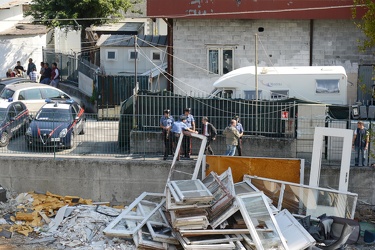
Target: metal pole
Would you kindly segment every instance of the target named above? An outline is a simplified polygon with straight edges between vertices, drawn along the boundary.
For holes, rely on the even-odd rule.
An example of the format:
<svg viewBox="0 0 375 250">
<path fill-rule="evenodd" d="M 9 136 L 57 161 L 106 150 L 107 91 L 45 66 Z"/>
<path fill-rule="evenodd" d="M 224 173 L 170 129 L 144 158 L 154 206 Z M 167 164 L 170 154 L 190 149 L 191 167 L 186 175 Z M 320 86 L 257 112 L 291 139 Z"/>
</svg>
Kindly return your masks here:
<svg viewBox="0 0 375 250">
<path fill-rule="evenodd" d="M 259 35 L 255 34 L 255 95 L 256 97 L 255 102 L 256 100 L 255 107 L 255 116 L 256 114 L 255 121 L 255 126 L 256 134 L 258 134 L 258 97 L 259 99 L 258 92 L 258 75 L 257 71 L 258 63 L 258 56 L 257 49 L 258 51 L 257 44 L 258 36 Z"/>
<path fill-rule="evenodd" d="M 134 71 L 134 91 L 133 96 L 134 94 L 133 103 L 133 129 L 137 124 L 136 109 L 137 93 L 138 89 L 137 72 L 137 59 L 138 55 L 137 50 L 137 37 L 138 36 L 134 35 Z"/>
</svg>

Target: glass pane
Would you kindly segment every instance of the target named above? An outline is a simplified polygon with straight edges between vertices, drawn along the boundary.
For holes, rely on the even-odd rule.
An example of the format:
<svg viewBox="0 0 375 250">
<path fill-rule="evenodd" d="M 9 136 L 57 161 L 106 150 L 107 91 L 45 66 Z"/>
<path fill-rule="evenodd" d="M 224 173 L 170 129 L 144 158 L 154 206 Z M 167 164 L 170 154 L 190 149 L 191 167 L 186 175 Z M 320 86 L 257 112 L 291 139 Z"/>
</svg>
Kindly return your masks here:
<svg viewBox="0 0 375 250">
<path fill-rule="evenodd" d="M 219 54 L 218 50 L 209 50 L 209 71 L 210 73 L 219 74 L 219 60 L 218 56 Z"/>
<path fill-rule="evenodd" d="M 264 249 L 284 249 L 283 244 L 279 235 L 269 212 L 266 204 L 261 195 L 254 196 L 249 196 L 241 197 L 242 201 L 254 227 L 259 230 L 256 231 Z"/>
<path fill-rule="evenodd" d="M 339 79 L 327 79 L 325 80 L 316 80 L 316 93 L 338 93 L 340 92 L 339 87 Z"/>
<path fill-rule="evenodd" d="M 223 50 L 223 72 L 221 73 L 225 74 L 233 70 L 233 50 Z"/>
<path fill-rule="evenodd" d="M 114 51 L 109 51 L 107 55 L 107 58 L 110 59 L 115 59 L 116 55 Z"/>
<path fill-rule="evenodd" d="M 352 218 L 352 212 L 356 204 L 357 195 L 348 193 L 340 193 L 334 190 L 328 190 L 321 188 L 317 188 L 288 183 L 283 183 L 280 181 L 273 180 L 251 179 L 251 182 L 255 187 L 264 192 L 265 195 L 273 200 L 273 204 L 277 207 L 280 196 L 281 185 L 285 185 L 283 194 L 281 208 L 286 209 L 293 214 L 310 215 L 313 217 L 317 217 L 325 213 L 331 216 L 335 216 L 347 218 Z"/>
</svg>

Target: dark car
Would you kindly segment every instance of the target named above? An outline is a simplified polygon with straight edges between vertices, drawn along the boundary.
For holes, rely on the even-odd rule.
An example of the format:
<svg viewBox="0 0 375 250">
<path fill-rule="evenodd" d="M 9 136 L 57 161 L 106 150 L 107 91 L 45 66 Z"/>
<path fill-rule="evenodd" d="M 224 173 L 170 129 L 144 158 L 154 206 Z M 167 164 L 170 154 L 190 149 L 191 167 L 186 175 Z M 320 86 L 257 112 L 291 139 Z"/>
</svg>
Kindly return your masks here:
<svg viewBox="0 0 375 250">
<path fill-rule="evenodd" d="M 86 120 L 83 108 L 77 103 L 72 100 L 68 100 L 64 102 L 46 100 L 47 103 L 38 111 L 35 117 L 30 124 L 25 134 L 26 144 L 29 148 L 34 147 L 45 147 L 68 148 L 72 148 L 74 145 L 74 137 L 85 132 L 85 124 Z"/>
<path fill-rule="evenodd" d="M 14 102 L 5 100 L 1 100 L 0 103 L 0 147 L 4 147 L 8 145 L 11 138 L 18 133 L 23 133 L 27 128 L 29 124 L 30 119 L 29 118 L 29 112 L 25 105 L 21 102 Z"/>
</svg>

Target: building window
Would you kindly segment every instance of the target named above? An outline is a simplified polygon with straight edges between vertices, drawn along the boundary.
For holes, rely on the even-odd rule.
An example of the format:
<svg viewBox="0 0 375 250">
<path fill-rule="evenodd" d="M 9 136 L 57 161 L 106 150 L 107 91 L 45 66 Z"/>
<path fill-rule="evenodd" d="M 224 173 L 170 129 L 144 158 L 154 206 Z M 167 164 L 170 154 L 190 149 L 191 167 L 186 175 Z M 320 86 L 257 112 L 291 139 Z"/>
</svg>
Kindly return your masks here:
<svg viewBox="0 0 375 250">
<path fill-rule="evenodd" d="M 106 50 L 106 59 L 109 60 L 117 60 L 117 51 L 115 50 Z"/>
<path fill-rule="evenodd" d="M 280 100 L 287 99 L 289 96 L 289 90 L 272 90 L 271 93 L 271 100 Z"/>
<path fill-rule="evenodd" d="M 233 55 L 234 50 L 230 48 L 209 48 L 208 51 L 208 69 L 210 74 L 214 74 L 223 75 L 233 70 Z"/>
<path fill-rule="evenodd" d="M 161 52 L 157 51 L 151 51 L 151 59 L 154 61 L 160 61 L 161 59 Z"/>
<path fill-rule="evenodd" d="M 339 84 L 340 79 L 326 79 L 322 80 L 316 80 L 316 93 L 340 93 Z"/>
<path fill-rule="evenodd" d="M 135 60 L 135 59 L 139 60 L 138 51 L 130 50 L 128 51 L 129 57 L 128 56 L 129 60 Z"/>
</svg>

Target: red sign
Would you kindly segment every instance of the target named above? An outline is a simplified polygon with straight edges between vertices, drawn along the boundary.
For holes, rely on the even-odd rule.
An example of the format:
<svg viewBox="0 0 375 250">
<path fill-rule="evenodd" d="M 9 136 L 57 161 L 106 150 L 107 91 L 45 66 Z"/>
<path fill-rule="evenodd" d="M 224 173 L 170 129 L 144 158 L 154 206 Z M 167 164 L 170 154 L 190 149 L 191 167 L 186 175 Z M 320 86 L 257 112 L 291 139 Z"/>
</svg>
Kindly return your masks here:
<svg viewBox="0 0 375 250">
<path fill-rule="evenodd" d="M 289 116 L 289 112 L 287 111 L 281 111 L 281 120 L 288 120 Z"/>
</svg>

